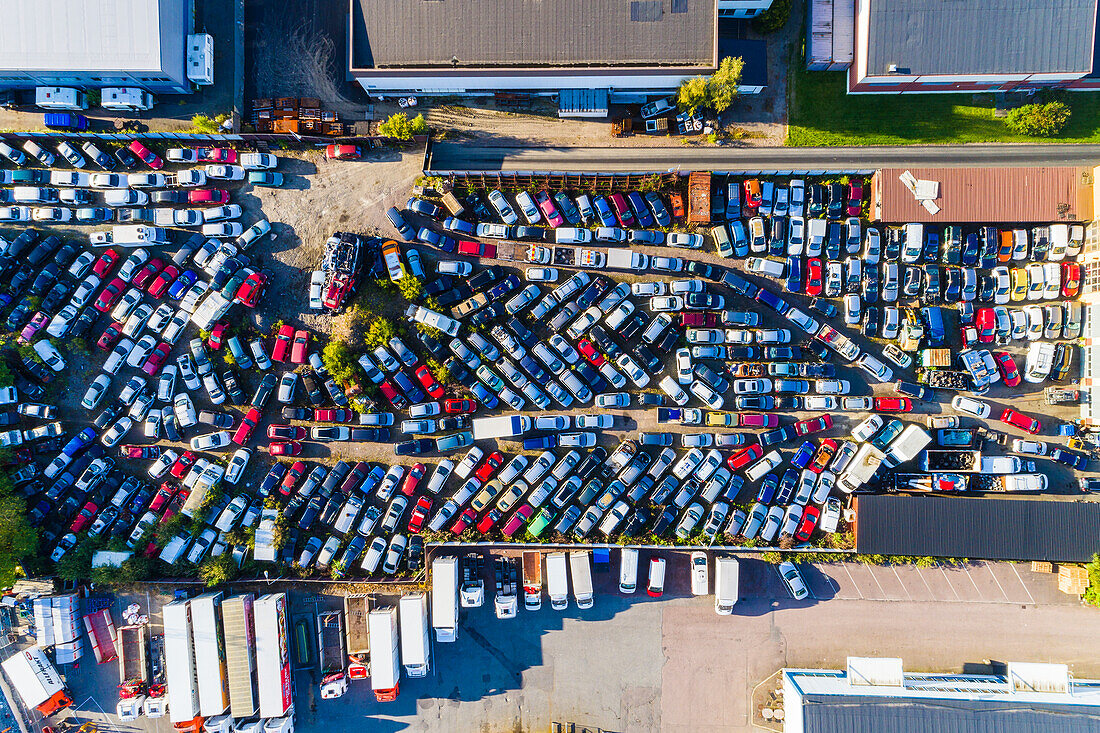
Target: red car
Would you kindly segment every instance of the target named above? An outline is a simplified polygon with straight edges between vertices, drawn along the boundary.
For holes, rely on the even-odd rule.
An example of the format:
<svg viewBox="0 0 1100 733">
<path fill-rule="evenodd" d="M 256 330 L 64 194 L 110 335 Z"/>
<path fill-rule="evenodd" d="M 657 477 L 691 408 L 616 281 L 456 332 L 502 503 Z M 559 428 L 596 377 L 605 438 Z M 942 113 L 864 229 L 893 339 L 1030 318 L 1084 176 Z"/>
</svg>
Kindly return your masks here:
<svg viewBox="0 0 1100 733">
<path fill-rule="evenodd" d="M 276 337 L 276 341 L 271 354 L 272 361 L 282 363 L 286 361 L 287 355 L 295 329 L 289 325 L 284 325 L 280 328 Z"/>
<path fill-rule="evenodd" d="M 529 504 L 523 504 L 516 512 L 502 530 L 505 537 L 510 537 L 516 532 L 530 519 L 534 512 L 533 507 Z"/>
<path fill-rule="evenodd" d="M 462 255 L 492 258 L 496 258 L 497 246 L 493 243 L 484 243 L 467 240 L 459 240 L 457 247 L 457 253 Z"/>
<path fill-rule="evenodd" d="M 1080 264 L 1073 262 L 1064 262 L 1061 267 L 1062 291 L 1063 297 L 1068 298 L 1076 298 L 1080 292 L 1081 270 Z"/>
<path fill-rule="evenodd" d="M 304 462 L 300 461 L 296 461 L 291 466 L 280 483 L 279 491 L 284 496 L 289 496 L 297 482 L 305 472 L 306 466 Z"/>
<path fill-rule="evenodd" d="M 416 489 L 426 472 L 426 466 L 422 463 L 416 463 L 411 467 L 402 484 L 402 493 L 410 496 L 414 494 Z"/>
<path fill-rule="evenodd" d="M 810 471 L 820 474 L 826 467 L 836 453 L 838 446 L 834 440 L 830 439 L 825 439 L 821 443 L 814 455 L 808 467 Z"/>
<path fill-rule="evenodd" d="M 313 420 L 321 422 L 346 422 L 352 419 L 354 413 L 349 410 L 338 408 L 334 409 L 330 408 L 319 408 L 313 410 Z"/>
<path fill-rule="evenodd" d="M 1014 387 L 1019 385 L 1021 381 L 1021 376 L 1013 359 L 1007 352 L 994 352 L 993 356 L 997 362 L 1005 386 Z"/>
<path fill-rule="evenodd" d="M 1009 408 L 1004 410 L 1000 416 L 1000 421 L 1008 425 L 1017 427 L 1031 434 L 1037 434 L 1041 429 L 1041 423 L 1037 420 L 1012 409 Z"/>
<path fill-rule="evenodd" d="M 456 536 L 459 535 L 469 527 L 476 517 L 476 512 L 471 508 L 465 510 L 454 523 L 450 529 Z"/>
<path fill-rule="evenodd" d="M 106 249 L 100 256 L 93 265 L 93 272 L 101 278 L 105 277 L 110 270 L 118 263 L 119 256 L 116 250 L 112 249 Z"/>
<path fill-rule="evenodd" d="M 763 456 L 763 447 L 757 443 L 740 449 L 733 453 L 727 460 L 727 464 L 731 470 L 736 470 L 742 468 Z"/>
<path fill-rule="evenodd" d="M 159 298 L 163 296 L 173 281 L 180 275 L 180 271 L 175 265 L 169 264 L 150 282 L 147 290 L 148 294 L 154 298 Z"/>
<path fill-rule="evenodd" d="M 434 378 L 427 366 L 422 365 L 414 372 L 417 378 L 425 389 L 433 399 L 438 399 L 443 397 L 444 393 L 444 389 Z"/>
<path fill-rule="evenodd" d="M 84 529 L 92 520 L 98 511 L 98 507 L 93 501 L 88 501 L 80 511 L 69 527 L 71 532 L 75 533 Z"/>
<path fill-rule="evenodd" d="M 158 446 L 138 445 L 123 445 L 120 450 L 123 457 L 130 459 L 145 459 L 154 460 L 160 456 L 160 449 Z"/>
<path fill-rule="evenodd" d="M 805 291 L 808 295 L 815 296 L 821 295 L 823 289 L 822 278 L 823 268 L 821 259 L 815 258 L 810 258 L 807 262 L 807 275 Z"/>
<path fill-rule="evenodd" d="M 411 514 L 407 527 L 408 532 L 412 533 L 419 532 L 422 528 L 424 522 L 431 510 L 432 502 L 430 498 L 426 496 L 422 496 L 418 500 Z"/>
<path fill-rule="evenodd" d="M 794 423 L 795 431 L 797 436 L 803 436 L 824 431 L 833 427 L 833 419 L 830 414 L 824 414 L 811 419 L 804 420 Z"/>
<path fill-rule="evenodd" d="M 474 474 L 483 484 L 487 482 L 493 474 L 503 463 L 504 457 L 500 452 L 494 451 L 484 461 L 479 467 Z"/>
<path fill-rule="evenodd" d="M 266 434 L 269 439 L 288 440 L 301 440 L 305 439 L 307 432 L 305 428 L 287 425 L 270 425 L 267 429 Z"/>
<path fill-rule="evenodd" d="M 594 366 L 598 368 L 606 362 L 605 358 L 588 339 L 582 339 L 577 345 L 578 351 Z"/>
<path fill-rule="evenodd" d="M 407 403 L 390 383 L 385 380 L 377 385 L 383 395 L 391 404 L 395 409 L 401 409 Z"/>
<path fill-rule="evenodd" d="M 120 322 L 114 322 L 106 328 L 97 341 L 97 347 L 103 350 L 109 350 L 119 338 L 124 324 Z"/>
<path fill-rule="evenodd" d="M 816 527 L 820 517 L 820 510 L 816 507 L 811 505 L 806 507 L 803 512 L 802 520 L 799 524 L 794 537 L 799 541 L 807 541 Z"/>
<path fill-rule="evenodd" d="M 300 454 L 302 450 L 301 442 L 293 441 L 288 442 L 274 442 L 270 444 L 269 451 L 272 456 L 296 456 Z"/>
<path fill-rule="evenodd" d="M 239 303 L 247 307 L 252 308 L 256 307 L 258 301 L 262 294 L 267 281 L 266 275 L 259 273 L 252 273 L 241 285 L 236 292 L 234 300 Z"/>
<path fill-rule="evenodd" d="M 478 523 L 476 527 L 479 532 L 484 534 L 491 530 L 496 523 L 503 516 L 499 510 L 494 508 L 489 511 Z"/>
<path fill-rule="evenodd" d="M 753 413 L 739 413 L 739 424 L 743 427 L 773 428 L 778 426 L 778 416 L 773 414 Z"/>
<path fill-rule="evenodd" d="M 263 416 L 261 412 L 258 408 L 252 408 L 241 421 L 232 438 L 232 442 L 242 446 L 246 445 L 251 438 L 252 434 Z"/>
<path fill-rule="evenodd" d="M 719 323 L 717 315 L 713 313 L 701 312 L 689 312 L 680 314 L 682 325 L 686 327 L 704 327 L 708 328 L 717 327 Z"/>
<path fill-rule="evenodd" d="M 209 203 L 224 204 L 229 202 L 230 198 L 229 192 L 224 189 L 196 189 L 188 191 L 188 201 L 193 204 L 198 203 Z"/>
<path fill-rule="evenodd" d="M 134 286 L 140 289 L 145 289 L 147 284 L 151 284 L 151 280 L 164 268 L 165 263 L 158 258 L 152 258 L 139 269 L 134 275 L 131 282 Z"/>
<path fill-rule="evenodd" d="M 200 148 L 196 150 L 198 161 L 211 163 L 234 164 L 238 161 L 238 153 L 235 149 L 227 148 Z"/>
<path fill-rule="evenodd" d="M 163 167 L 164 163 L 162 159 L 143 145 L 143 144 L 136 140 L 128 144 L 128 149 L 141 160 L 155 170 L 159 170 Z"/>
<path fill-rule="evenodd" d="M 477 404 L 475 400 L 464 398 L 452 398 L 444 401 L 443 406 L 445 414 L 456 414 L 473 413 L 477 408 Z"/>
<path fill-rule="evenodd" d="M 676 192 L 670 193 L 671 214 L 673 218 L 679 219 L 685 217 L 685 211 L 682 194 Z"/>
<path fill-rule="evenodd" d="M 176 478 L 182 478 L 194 464 L 196 459 L 196 454 L 188 450 L 183 453 L 175 462 L 170 470 L 171 475 Z"/>
<path fill-rule="evenodd" d="M 748 179 L 743 182 L 744 204 L 747 208 L 754 209 L 759 208 L 762 203 L 762 190 L 759 180 L 755 179 Z"/>
<path fill-rule="evenodd" d="M 150 511 L 159 512 L 172 499 L 177 489 L 178 488 L 166 482 L 164 482 L 154 496 L 149 508 Z"/>
<path fill-rule="evenodd" d="M 959 330 L 960 332 L 960 339 L 965 349 L 968 348 L 974 343 L 978 342 L 978 333 L 976 329 L 973 325 L 962 325 Z"/>
<path fill-rule="evenodd" d="M 307 354 L 309 341 L 309 332 L 302 330 L 298 330 L 294 332 L 290 358 L 291 363 L 296 364 L 301 364 L 305 362 Z"/>
<path fill-rule="evenodd" d="M 224 322 L 220 322 L 215 324 L 207 341 L 207 345 L 213 350 L 220 350 L 223 344 L 223 340 L 225 337 L 225 333 L 228 327 L 228 323 Z"/>
<path fill-rule="evenodd" d="M 859 179 L 853 179 L 848 186 L 847 193 L 848 192 L 846 209 L 847 215 L 851 217 L 859 217 L 862 212 L 862 200 L 864 193 L 863 181 Z"/>
<path fill-rule="evenodd" d="M 978 334 L 978 341 L 981 343 L 992 343 L 995 337 L 996 319 L 994 310 L 990 308 L 982 308 L 977 311 L 975 322 Z"/>
<path fill-rule="evenodd" d="M 124 281 L 116 277 L 101 291 L 95 302 L 93 307 L 100 313 L 104 313 L 111 309 L 123 293 L 127 286 Z"/>
<path fill-rule="evenodd" d="M 360 159 L 362 154 L 360 147 L 354 145 L 338 144 L 329 144 L 325 150 L 325 158 L 331 160 L 356 160 Z"/>
<path fill-rule="evenodd" d="M 150 376 L 155 375 L 165 363 L 172 348 L 172 345 L 165 342 L 160 342 L 154 349 L 145 360 L 141 368 L 143 372 Z"/>
<path fill-rule="evenodd" d="M 912 410 L 912 404 L 909 398 L 898 398 L 876 397 L 874 400 L 874 409 L 878 412 L 886 412 L 890 413 L 909 412 Z"/>
</svg>

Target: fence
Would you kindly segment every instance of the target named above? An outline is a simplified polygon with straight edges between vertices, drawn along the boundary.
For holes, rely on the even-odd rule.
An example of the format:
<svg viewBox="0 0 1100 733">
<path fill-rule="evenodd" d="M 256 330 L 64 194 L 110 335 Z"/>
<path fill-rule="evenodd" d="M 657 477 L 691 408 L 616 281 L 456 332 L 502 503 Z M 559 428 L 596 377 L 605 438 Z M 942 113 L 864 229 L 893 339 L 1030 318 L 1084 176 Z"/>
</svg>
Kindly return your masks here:
<svg viewBox="0 0 1100 733">
<path fill-rule="evenodd" d="M 100 133 L 53 131 L 0 132 L 0 138 L 18 148 L 25 139 L 69 141 L 77 143 L 94 142 L 125 144 L 135 140 L 188 144 L 207 143 L 215 146 L 236 143 L 254 147 L 269 146 L 273 143 L 289 148 L 306 148 L 319 145 L 340 144 L 368 146 L 372 143 L 384 145 L 423 144 L 427 136 L 416 136 L 410 141 L 402 141 L 380 136 L 335 137 L 274 133 L 236 133 L 214 134 L 180 132 Z"/>
<path fill-rule="evenodd" d="M 446 174 L 455 190 L 467 192 L 489 189 L 500 189 L 504 191 L 517 191 L 527 189 L 574 190 L 609 193 L 618 190 L 662 190 L 678 184 L 681 177 L 676 173 L 591 173 L 555 172 L 465 171 Z"/>
</svg>

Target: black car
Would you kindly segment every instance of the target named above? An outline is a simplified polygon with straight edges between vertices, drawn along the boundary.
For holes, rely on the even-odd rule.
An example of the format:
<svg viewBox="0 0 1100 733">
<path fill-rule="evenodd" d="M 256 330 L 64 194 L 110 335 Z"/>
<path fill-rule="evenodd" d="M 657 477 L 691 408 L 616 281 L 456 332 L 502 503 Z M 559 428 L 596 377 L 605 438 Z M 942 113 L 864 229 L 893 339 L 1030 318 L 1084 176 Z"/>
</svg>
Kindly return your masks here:
<svg viewBox="0 0 1100 733">
<path fill-rule="evenodd" d="M 659 407 L 665 404 L 664 396 L 658 393 L 650 392 L 644 392 L 638 395 L 638 404 L 642 406 L 652 406 Z"/>
<path fill-rule="evenodd" d="M 826 187 L 820 184 L 812 184 L 809 186 L 808 199 L 808 212 L 811 217 L 817 217 L 824 213 L 828 202 Z"/>
<path fill-rule="evenodd" d="M 80 249 L 75 245 L 71 243 L 66 243 L 54 255 L 54 261 L 60 268 L 65 269 L 74 261 Z"/>
<path fill-rule="evenodd" d="M 919 295 L 922 282 L 922 278 L 921 269 L 916 266 L 906 266 L 905 271 L 904 282 L 902 288 L 902 293 L 905 297 L 914 298 Z"/>
<path fill-rule="evenodd" d="M 318 407 L 323 406 L 325 402 L 324 394 L 321 389 L 317 376 L 312 371 L 308 371 L 302 374 L 302 382 L 311 404 Z"/>
<path fill-rule="evenodd" d="M 232 370 L 226 369 L 221 375 L 226 393 L 233 404 L 239 406 L 244 405 L 246 401 L 246 396 L 242 390 Z"/>
<path fill-rule="evenodd" d="M 775 445 L 792 440 L 798 436 L 794 425 L 790 424 L 769 430 L 764 432 L 759 435 L 759 441 L 762 446 L 766 446 Z"/>
<path fill-rule="evenodd" d="M 37 272 L 37 267 L 28 263 L 24 263 L 15 273 L 9 281 L 9 288 L 12 293 L 18 293 L 32 281 Z"/>
<path fill-rule="evenodd" d="M 424 393 L 408 375 L 399 370 L 393 374 L 393 380 L 397 387 L 411 403 L 418 403 L 424 400 Z"/>
<path fill-rule="evenodd" d="M 390 207 L 385 213 L 395 228 L 406 242 L 411 242 L 416 241 L 416 232 L 403 218 L 399 210 L 394 207 Z"/>
<path fill-rule="evenodd" d="M 864 269 L 862 286 L 863 292 L 863 298 L 866 303 L 877 303 L 879 295 L 879 271 L 877 265 L 865 265 Z"/>
<path fill-rule="evenodd" d="M 638 536 L 650 518 L 650 514 L 646 508 L 639 506 L 632 511 L 624 520 L 620 530 L 622 535 L 628 537 Z"/>
<path fill-rule="evenodd" d="M 924 274 L 924 287 L 923 298 L 929 305 L 934 305 L 940 303 L 940 271 L 938 266 L 934 264 L 927 264 L 923 266 Z"/>
<path fill-rule="evenodd" d="M 313 411 L 307 408 L 286 406 L 281 409 L 281 418 L 284 420 L 296 420 L 303 421 L 312 420 L 313 415 Z"/>
<path fill-rule="evenodd" d="M 31 315 L 34 303 L 29 296 L 18 302 L 8 316 L 5 323 L 9 330 L 15 330 L 21 328 Z"/>
<path fill-rule="evenodd" d="M 959 265 L 962 260 L 962 232 L 961 227 L 955 226 L 948 226 L 945 230 L 941 253 L 941 260 L 944 265 Z"/>
<path fill-rule="evenodd" d="M 331 526 L 336 519 L 343 505 L 346 500 L 346 496 L 341 493 L 337 493 L 329 497 L 320 513 L 318 519 L 323 526 Z"/>
<path fill-rule="evenodd" d="M 648 347 L 643 344 L 638 344 L 630 351 L 641 367 L 648 373 L 652 375 L 658 374 L 661 370 L 662 366 L 662 361 Z"/>
<path fill-rule="evenodd" d="M 628 341 L 634 338 L 637 334 L 641 333 L 648 324 L 648 321 L 644 315 L 636 312 L 633 316 L 620 326 L 619 333 L 624 341 Z"/>
<path fill-rule="evenodd" d="M 764 360 L 773 361 L 794 360 L 802 357 L 800 348 L 797 352 L 796 347 L 784 346 L 763 346 Z"/>
<path fill-rule="evenodd" d="M 573 366 L 573 371 L 585 381 L 593 391 L 598 394 L 606 391 L 609 386 L 605 379 L 588 363 L 582 360 Z"/>
<path fill-rule="evenodd" d="M 623 350 L 607 333 L 599 324 L 592 326 L 589 331 L 589 336 L 593 343 L 606 355 L 608 359 L 613 361 L 623 354 Z"/>
<path fill-rule="evenodd" d="M 44 385 L 51 383 L 55 377 L 55 373 L 34 359 L 29 356 L 24 356 L 18 368 L 25 374 L 32 379 Z"/>
<path fill-rule="evenodd" d="M 61 240 L 53 234 L 45 238 L 34 247 L 25 257 L 25 261 L 31 265 L 38 266 L 48 258 L 61 244 Z"/>
<path fill-rule="evenodd" d="M 1062 381 L 1068 378 L 1073 359 L 1075 348 L 1073 343 L 1060 342 L 1055 345 L 1055 350 L 1050 375 L 1051 381 Z"/>
<path fill-rule="evenodd" d="M 423 291 L 426 296 L 434 296 L 442 293 L 450 289 L 454 286 L 454 280 L 448 275 L 443 274 L 425 284 Z"/>
<path fill-rule="evenodd" d="M 862 332 L 864 336 L 873 337 L 878 335 L 879 323 L 879 308 L 875 306 L 870 306 L 865 308 L 862 327 Z"/>
<path fill-rule="evenodd" d="M 423 345 L 429 352 L 434 357 L 441 362 L 445 360 L 449 357 L 449 352 L 440 342 L 428 333 L 418 332 L 418 338 Z"/>
<path fill-rule="evenodd" d="M 1088 456 L 1060 448 L 1055 448 L 1050 455 L 1051 459 L 1080 470 L 1087 468 L 1089 461 Z"/>
<path fill-rule="evenodd" d="M 846 200 L 846 188 L 843 184 L 837 183 L 831 183 L 828 187 L 828 218 L 839 219 L 844 215 Z"/>
<path fill-rule="evenodd" d="M 484 308 L 474 313 L 467 319 L 471 327 L 476 327 L 482 325 L 486 325 L 496 320 L 505 315 L 506 311 L 504 304 L 498 301 L 490 304 Z"/>
<path fill-rule="evenodd" d="M 390 429 L 386 427 L 379 428 L 350 428 L 350 441 L 373 442 L 388 442 L 390 438 Z"/>
<path fill-rule="evenodd" d="M 677 518 L 677 512 L 676 508 L 672 507 L 665 510 L 657 520 L 651 530 L 652 534 L 659 537 L 668 531 L 673 525 Z"/>
<path fill-rule="evenodd" d="M 187 191 L 183 190 L 166 190 L 162 191 L 156 191 L 151 194 L 151 203 L 164 205 L 185 204 L 189 203 L 189 195 Z"/>
<path fill-rule="evenodd" d="M 810 309 L 828 318 L 835 318 L 838 314 L 838 310 L 835 305 L 822 298 L 813 298 L 810 303 Z"/>
<path fill-rule="evenodd" d="M 926 237 L 921 257 L 927 262 L 934 262 L 939 258 L 940 246 L 940 237 L 938 232 L 932 231 L 926 233 Z"/>
<path fill-rule="evenodd" d="M 960 269 L 956 267 L 945 268 L 946 283 L 944 289 L 944 298 L 946 302 L 951 303 L 957 302 L 960 298 L 961 294 L 961 285 L 962 277 Z"/>
<path fill-rule="evenodd" d="M 128 170 L 133 170 L 138 164 L 137 158 L 125 147 L 121 147 L 114 151 L 114 156 L 122 166 Z"/>
<path fill-rule="evenodd" d="M 177 442 L 181 439 L 178 424 L 177 418 L 172 410 L 163 410 L 161 423 L 165 438 L 170 441 Z"/>
<path fill-rule="evenodd" d="M 404 456 L 415 455 L 428 452 L 434 450 L 435 446 L 435 440 L 430 438 L 420 438 L 399 443 L 394 446 L 394 451 L 397 456 Z"/>
<path fill-rule="evenodd" d="M 679 331 L 675 329 L 670 329 L 654 346 L 656 350 L 665 353 L 673 353 L 681 340 L 681 335 Z"/>
<path fill-rule="evenodd" d="M 336 463 L 326 476 L 320 488 L 320 493 L 326 497 L 341 486 L 343 482 L 352 471 L 352 466 L 345 461 L 340 460 Z"/>
<path fill-rule="evenodd" d="M 596 446 L 581 459 L 574 468 L 574 474 L 578 476 L 582 481 L 587 480 L 603 463 L 607 455 L 607 451 L 601 446 Z"/>
<path fill-rule="evenodd" d="M 450 306 L 458 303 L 466 299 L 471 295 L 471 291 L 468 285 L 461 283 L 452 289 L 443 292 L 436 296 L 436 301 L 439 306 L 444 307 Z"/>
<path fill-rule="evenodd" d="M 836 221 L 831 221 L 828 225 L 827 235 L 825 245 L 825 253 L 827 258 L 834 261 L 840 259 L 841 247 L 843 239 L 843 229 L 841 223 Z"/>
<path fill-rule="evenodd" d="M 685 270 L 688 274 L 695 277 L 699 277 L 715 281 L 721 278 L 722 272 L 715 266 L 707 263 L 692 260 L 687 262 Z"/>
<path fill-rule="evenodd" d="M 1049 248 L 1049 229 L 1046 227 L 1035 227 L 1033 231 L 1030 259 L 1037 262 L 1041 262 L 1046 261 Z"/>
<path fill-rule="evenodd" d="M 505 325 L 525 347 L 530 348 L 534 346 L 538 340 L 532 332 L 517 318 L 513 317 L 506 322 Z"/>
<path fill-rule="evenodd" d="M 769 255 L 776 257 L 782 257 L 786 255 L 787 251 L 787 221 L 786 217 L 780 216 L 778 217 L 772 217 L 770 221 L 769 242 Z"/>
<path fill-rule="evenodd" d="M 501 278 L 504 273 L 503 269 L 496 265 L 492 265 L 483 269 L 475 274 L 468 280 L 468 284 L 472 291 L 479 291 L 488 287 Z"/>
<path fill-rule="evenodd" d="M 979 275 L 979 286 L 978 301 L 985 303 L 991 303 L 995 301 L 996 285 L 995 278 L 991 275 Z"/>
<path fill-rule="evenodd" d="M 278 379 L 275 374 L 265 374 L 253 395 L 252 406 L 262 409 L 269 400 L 275 389 Z"/>
<path fill-rule="evenodd" d="M 207 410 L 201 410 L 198 415 L 198 421 L 204 424 L 208 424 L 218 428 L 228 428 L 233 426 L 234 422 L 233 416 L 227 413 Z"/>
<path fill-rule="evenodd" d="M 775 398 L 770 395 L 744 395 L 736 397 L 735 403 L 738 410 L 772 410 L 775 406 Z"/>
<path fill-rule="evenodd" d="M 811 378 L 834 378 L 836 375 L 836 369 L 835 365 L 828 363 L 815 363 L 811 364 L 799 364 L 799 370 L 800 376 Z"/>
<path fill-rule="evenodd" d="M 754 360 L 760 357 L 760 347 L 754 346 L 735 345 L 727 347 L 727 360 Z"/>
<path fill-rule="evenodd" d="M 977 233 L 972 233 L 967 235 L 960 255 L 961 263 L 965 266 L 975 266 L 978 264 L 981 246 L 981 240 Z"/>
<path fill-rule="evenodd" d="M 350 404 L 346 395 L 340 386 L 330 377 L 325 379 L 323 384 L 330 397 L 335 404 L 340 407 L 346 407 Z"/>
<path fill-rule="evenodd" d="M 68 298 L 71 294 L 75 284 L 70 282 L 56 282 L 50 289 L 43 299 L 40 308 L 43 312 L 50 313 L 55 313 Z"/>
<path fill-rule="evenodd" d="M 720 394 L 726 392 L 730 386 L 727 380 L 706 365 L 701 363 L 696 363 L 693 370 L 694 376 Z"/>
<path fill-rule="evenodd" d="M 492 222 L 499 219 L 481 199 L 477 193 L 470 193 L 464 200 L 465 204 L 472 209 L 478 221 L 483 222 Z"/>
</svg>

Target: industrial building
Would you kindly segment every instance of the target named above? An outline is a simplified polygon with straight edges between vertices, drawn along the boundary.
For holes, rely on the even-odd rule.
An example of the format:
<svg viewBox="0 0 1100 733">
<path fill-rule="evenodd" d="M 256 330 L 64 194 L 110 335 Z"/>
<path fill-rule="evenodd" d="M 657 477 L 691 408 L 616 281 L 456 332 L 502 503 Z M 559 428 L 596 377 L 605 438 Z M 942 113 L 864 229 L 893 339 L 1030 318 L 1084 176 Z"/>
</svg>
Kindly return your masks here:
<svg viewBox="0 0 1100 733">
<path fill-rule="evenodd" d="M 526 94 L 565 97 L 579 116 L 600 116 L 609 103 L 645 102 L 647 95 L 668 94 L 686 78 L 712 74 L 721 58 L 740 55 L 745 61 L 741 94 L 759 93 L 766 83 L 766 61 L 763 42 L 743 42 L 723 28 L 732 18 L 751 17 L 769 7 L 772 0 L 512 0 L 506 4 L 477 0 L 448 0 L 441 2 L 411 0 L 350 0 L 348 74 L 373 96 Z"/>
<path fill-rule="evenodd" d="M 971 733 L 1030 733 L 1034 731 L 1058 731 L 1062 733 L 1094 733 L 1100 726 L 1100 681 L 1073 678 L 1066 664 L 1009 662 L 994 674 L 960 674 L 948 672 L 905 673 L 901 659 L 849 657 L 845 670 L 789 669 L 782 670 L 784 733 L 884 733 L 898 731 L 967 731 Z"/>
<path fill-rule="evenodd" d="M 106 87 L 137 88 L 157 94 L 190 94 L 188 36 L 194 32 L 194 9 L 191 0 L 8 0 L 4 4 L 4 22 L 0 24 L 0 90 L 29 89 L 48 87 L 95 89 Z M 214 61 L 211 57 L 201 58 L 193 52 L 190 59 L 196 74 L 203 76 Z"/>
</svg>

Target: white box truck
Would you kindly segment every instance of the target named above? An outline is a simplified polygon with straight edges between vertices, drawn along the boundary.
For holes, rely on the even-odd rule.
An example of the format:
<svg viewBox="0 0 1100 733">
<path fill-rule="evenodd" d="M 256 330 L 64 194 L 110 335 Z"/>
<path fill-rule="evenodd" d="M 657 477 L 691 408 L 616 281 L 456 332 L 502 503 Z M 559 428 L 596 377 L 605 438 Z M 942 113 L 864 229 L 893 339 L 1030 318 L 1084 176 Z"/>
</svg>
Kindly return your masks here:
<svg viewBox="0 0 1100 733">
<path fill-rule="evenodd" d="M 371 652 L 371 681 L 372 689 L 378 702 L 387 702 L 395 700 L 399 693 L 400 664 L 399 655 L 398 616 L 397 608 L 393 606 L 373 609 L 369 615 L 369 629 Z"/>
<path fill-rule="evenodd" d="M 434 558 L 432 565 L 432 624 L 437 642 L 453 642 L 457 640 L 458 606 L 457 598 L 458 588 L 458 558 L 454 556 Z"/>
<path fill-rule="evenodd" d="M 517 437 L 531 429 L 531 421 L 529 417 L 520 415 L 506 415 L 491 417 L 475 418 L 471 421 L 474 440 Z"/>
<path fill-rule="evenodd" d="M 225 713 L 230 706 L 224 637 L 222 632 L 221 611 L 222 592 L 211 592 L 191 599 L 192 630 L 199 700 L 200 713 L 205 719 Z"/>
<path fill-rule="evenodd" d="M 891 468 L 914 459 L 932 442 L 932 437 L 925 429 L 916 424 L 910 424 L 887 446 L 885 463 Z"/>
<path fill-rule="evenodd" d="M 547 591 L 550 598 L 552 609 L 560 611 L 565 610 L 568 606 L 568 588 L 566 555 L 563 551 L 558 553 L 551 553 L 546 556 L 547 584 Z"/>
<path fill-rule="evenodd" d="M 715 612 L 719 615 L 731 615 L 739 595 L 739 566 L 737 558 L 727 557 L 716 557 L 715 562 Z"/>
<path fill-rule="evenodd" d="M 77 110 L 88 109 L 87 97 L 84 92 L 74 88 L 56 87 L 35 87 L 35 105 L 44 109 Z"/>
<path fill-rule="evenodd" d="M 182 727 L 199 730 L 202 724 L 199 711 L 198 688 L 192 634 L 192 625 L 190 601 L 185 598 L 168 603 L 162 607 L 164 630 L 164 644 L 166 663 L 166 679 L 169 718 L 178 731 Z"/>
<path fill-rule="evenodd" d="M 227 671 L 229 686 L 230 714 L 237 719 L 249 718 L 257 713 L 258 705 L 256 690 L 255 642 L 254 627 L 254 595 L 250 593 L 224 599 L 221 605 L 221 611 L 226 650 Z"/>
<path fill-rule="evenodd" d="M 592 607 L 594 598 L 591 574 L 591 551 L 572 551 L 568 554 L 572 580 L 574 598 L 579 609 L 587 609 Z"/>
<path fill-rule="evenodd" d="M 366 679 L 369 675 L 370 663 L 369 620 L 370 604 L 370 596 L 366 594 L 351 594 L 344 597 L 344 611 L 346 631 L 348 662 L 347 672 L 349 679 Z"/>
<path fill-rule="evenodd" d="M 262 596 L 254 602 L 254 614 L 256 641 L 257 678 L 259 698 L 259 716 L 266 718 L 279 718 L 287 715 L 293 708 L 291 672 L 288 642 L 287 615 L 287 601 L 285 593 L 275 593 Z"/>
<path fill-rule="evenodd" d="M 154 98 L 152 94 L 139 88 L 131 87 L 106 87 L 101 89 L 101 106 L 105 109 L 129 111 L 141 111 L 151 109 L 154 105 Z"/>
<path fill-rule="evenodd" d="M 345 636 L 342 611 L 320 612 L 317 617 L 318 633 L 318 651 L 321 671 L 320 692 L 322 699 L 335 699 L 343 696 L 348 688 L 348 679 L 346 674 L 347 656 L 345 648 Z"/>
<path fill-rule="evenodd" d="M 541 608 L 542 580 L 542 560 L 540 551 L 524 550 L 522 558 L 524 601 L 525 610 L 536 611 Z"/>
<path fill-rule="evenodd" d="M 430 650 L 428 626 L 428 606 L 427 597 L 423 592 L 402 596 L 399 602 L 401 660 L 407 676 L 413 678 L 426 677 L 430 668 Z"/>
<path fill-rule="evenodd" d="M 61 676 L 42 650 L 34 647 L 17 652 L 2 662 L 3 670 L 27 707 L 35 707 L 42 716 L 48 716 L 72 704 L 72 699 Z"/>
<path fill-rule="evenodd" d="M 607 251 L 607 267 L 611 269 L 630 270 L 628 271 L 643 272 L 648 268 L 649 260 L 647 255 L 629 249 L 619 248 L 612 248 Z"/>
<path fill-rule="evenodd" d="M 145 694 L 150 676 L 146 638 L 146 625 L 130 625 L 119 628 L 118 660 L 120 673 L 119 697 L 116 707 L 116 713 L 121 720 L 126 721 L 134 720 L 141 715 L 146 698 Z"/>
</svg>

